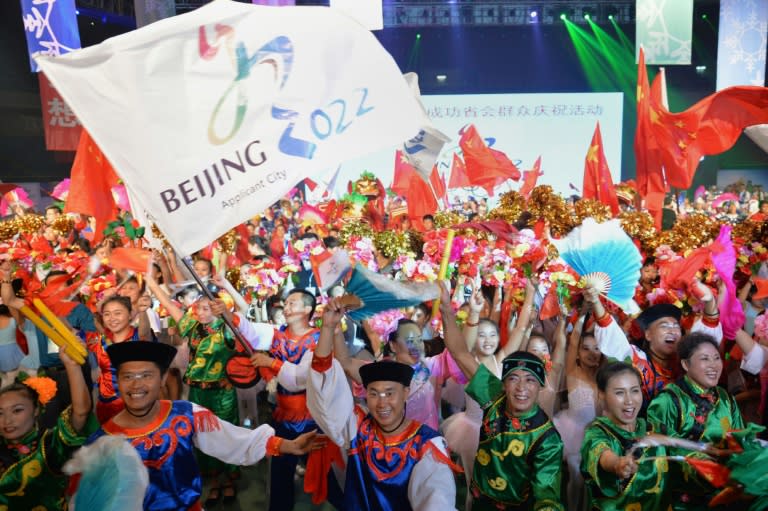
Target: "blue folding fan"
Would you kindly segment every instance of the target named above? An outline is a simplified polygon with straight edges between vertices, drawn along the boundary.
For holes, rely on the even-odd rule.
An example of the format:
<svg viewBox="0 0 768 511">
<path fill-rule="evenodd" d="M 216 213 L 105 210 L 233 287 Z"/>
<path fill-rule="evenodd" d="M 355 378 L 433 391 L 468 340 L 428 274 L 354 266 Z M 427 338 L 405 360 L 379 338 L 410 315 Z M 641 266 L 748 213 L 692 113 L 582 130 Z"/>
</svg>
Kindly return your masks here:
<svg viewBox="0 0 768 511">
<path fill-rule="evenodd" d="M 92 444 L 78 450 L 73 457 L 63 466 L 63 471 L 68 475 L 81 474 L 78 488 L 71 500 L 69 510 L 74 511 L 142 511 L 144 497 L 149 481 L 148 472 L 135 448 L 122 436 L 107 435 L 98 439 Z"/>
<path fill-rule="evenodd" d="M 415 283 L 396 281 L 385 276 L 371 271 L 358 264 L 353 269 L 349 280 L 345 286 L 346 293 L 360 299 L 354 303 L 346 302 L 349 317 L 354 320 L 361 320 L 383 311 L 411 306 L 427 301 L 437 299 L 440 292 L 437 283 Z"/>
<path fill-rule="evenodd" d="M 594 286 L 601 294 L 629 313 L 638 309 L 633 299 L 634 293 L 639 280 L 642 263 L 641 255 L 629 236 L 623 231 L 618 220 L 611 220 L 600 224 L 591 218 L 586 218 L 581 225 L 573 229 L 565 238 L 552 241 L 558 250 L 561 258 L 579 274 L 583 284 Z"/>
</svg>

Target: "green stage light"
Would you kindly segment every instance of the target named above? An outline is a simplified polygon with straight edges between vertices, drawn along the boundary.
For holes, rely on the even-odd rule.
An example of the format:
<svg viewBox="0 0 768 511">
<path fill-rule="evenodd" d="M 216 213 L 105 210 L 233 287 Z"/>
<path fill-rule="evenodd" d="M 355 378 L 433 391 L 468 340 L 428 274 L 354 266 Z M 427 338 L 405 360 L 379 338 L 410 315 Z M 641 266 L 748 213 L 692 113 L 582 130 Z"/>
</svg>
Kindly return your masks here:
<svg viewBox="0 0 768 511">
<path fill-rule="evenodd" d="M 584 13 L 584 19 L 588 21 L 590 20 L 590 16 L 587 12 L 585 15 Z"/>
<path fill-rule="evenodd" d="M 565 13 L 561 13 L 560 15 L 560 19 L 565 21 L 566 19 L 567 21 L 567 15 Z"/>
<path fill-rule="evenodd" d="M 609 15 L 608 18 L 608 19 L 612 21 L 614 20 L 614 16 L 613 15 Z"/>
<path fill-rule="evenodd" d="M 416 39 L 421 39 L 421 34 L 419 33 L 416 34 Z"/>
<path fill-rule="evenodd" d="M 701 19 L 706 20 L 708 18 L 707 14 L 702 14 L 701 17 Z"/>
</svg>

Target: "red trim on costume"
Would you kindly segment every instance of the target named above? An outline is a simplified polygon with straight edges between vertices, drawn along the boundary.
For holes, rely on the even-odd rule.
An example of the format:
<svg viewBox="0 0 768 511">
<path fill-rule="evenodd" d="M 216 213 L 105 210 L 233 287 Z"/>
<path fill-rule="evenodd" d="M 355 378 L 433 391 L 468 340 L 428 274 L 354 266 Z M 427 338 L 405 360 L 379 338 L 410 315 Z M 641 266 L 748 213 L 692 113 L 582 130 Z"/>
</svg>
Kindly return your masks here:
<svg viewBox="0 0 768 511">
<path fill-rule="evenodd" d="M 332 364 L 333 357 L 332 353 L 327 356 L 323 357 L 313 353 L 313 360 L 312 358 L 311 368 L 317 372 L 325 372 L 331 368 Z"/>
<path fill-rule="evenodd" d="M 308 456 L 304 478 L 304 492 L 312 495 L 312 503 L 317 505 L 327 500 L 328 488 L 328 475 L 332 469 L 332 465 L 335 464 L 342 470 L 345 466 L 345 462 L 339 447 L 328 439 L 323 448 L 311 451 Z"/>
<path fill-rule="evenodd" d="M 146 426 L 139 428 L 124 428 L 114 423 L 114 418 L 103 424 L 102 427 L 106 433 L 114 435 L 122 434 L 128 437 L 135 437 L 147 435 L 161 426 L 170 414 L 172 407 L 172 402 L 167 400 L 159 400 L 159 410 L 154 419 Z"/>
<path fill-rule="evenodd" d="M 279 372 L 283 365 L 283 361 L 276 358 L 273 358 L 273 360 L 269 368 L 277 374 Z"/>
<path fill-rule="evenodd" d="M 221 426 L 219 419 L 212 411 L 205 409 L 202 410 L 194 411 L 193 415 L 194 417 L 195 432 L 210 432 L 220 430 Z"/>
<path fill-rule="evenodd" d="M 236 328 L 240 326 L 240 319 L 239 315 L 235 314 L 234 313 L 232 320 L 233 324 Z"/>
<path fill-rule="evenodd" d="M 711 317 L 704 315 L 701 319 L 703 325 L 704 325 L 710 328 L 715 328 L 720 324 L 719 317 L 720 316 Z"/>
<path fill-rule="evenodd" d="M 277 404 L 273 416 L 278 421 L 297 422 L 311 418 L 306 403 L 306 394 L 302 394 L 286 395 L 277 393 Z"/>
<path fill-rule="evenodd" d="M 273 436 L 268 439 L 266 446 L 266 452 L 268 456 L 281 456 L 280 447 L 284 438 Z"/>
<path fill-rule="evenodd" d="M 607 327 L 612 321 L 613 320 L 609 313 L 606 311 L 600 318 L 596 318 L 596 321 L 597 325 L 603 328 Z"/>
<path fill-rule="evenodd" d="M 428 441 L 422 448 L 422 452 L 420 454 L 420 458 L 423 458 L 427 451 L 431 452 L 436 461 L 443 463 L 449 467 L 455 474 L 464 473 L 464 469 L 459 466 L 451 461 L 449 456 L 436 447 L 432 441 Z"/>
</svg>

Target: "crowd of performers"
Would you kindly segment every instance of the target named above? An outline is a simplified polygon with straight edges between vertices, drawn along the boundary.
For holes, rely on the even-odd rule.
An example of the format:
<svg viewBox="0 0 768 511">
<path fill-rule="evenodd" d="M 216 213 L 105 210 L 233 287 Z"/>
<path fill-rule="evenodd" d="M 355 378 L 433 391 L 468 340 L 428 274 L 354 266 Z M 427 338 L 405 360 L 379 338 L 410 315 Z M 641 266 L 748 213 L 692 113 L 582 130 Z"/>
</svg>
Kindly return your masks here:
<svg viewBox="0 0 768 511">
<path fill-rule="evenodd" d="M 321 208 L 286 199 L 197 254 L 192 268 L 209 293 L 204 293 L 157 232 L 143 272 L 116 256 L 121 247 L 139 248 L 149 234 L 123 213 L 102 236 L 81 219 L 64 216 L 58 204 L 37 215 L 13 193 L 5 198 L 14 214 L 0 223 L 0 372 L 0 510 L 62 510 L 82 489 L 62 468 L 78 449 L 87 449 L 101 438 L 122 434 L 139 455 L 150 476 L 142 508 L 152 511 L 209 509 L 236 498 L 240 467 L 269 457 L 269 510 L 293 510 L 295 474 L 304 475 L 304 490 L 342 510 L 691 510 L 722 506 L 738 509 L 768 509 L 768 485 L 760 466 L 766 455 L 760 440 L 768 390 L 768 267 L 767 206 L 759 189 L 739 189 L 727 196 L 749 215 L 727 216 L 732 207 L 705 189 L 692 201 L 673 199 L 674 225 L 659 233 L 648 214 L 635 210 L 628 186 L 619 220 L 644 257 L 635 297 L 640 310 L 628 313 L 609 301 L 560 260 L 552 243 L 587 217 L 608 221 L 608 209 L 595 201 L 566 200 L 540 185 L 527 197 L 508 191 L 493 210 L 473 198 L 433 217 L 409 219 L 398 200 L 386 201 L 363 175 L 354 194 Z M 356 263 L 400 281 L 438 282 L 439 300 L 353 322 L 346 314 L 343 282 L 321 293 L 311 257 L 344 248 Z M 697 250 L 709 246 L 723 223 L 733 224 L 728 246 L 737 261 L 729 281 Z M 30 321 L 35 303 L 41 315 L 48 307 L 78 341 L 59 350 L 43 323 Z M 225 368 L 232 357 L 245 357 L 263 383 L 249 389 L 235 387 Z M 730 289 L 735 291 L 744 322 L 720 317 Z M 273 415 L 257 428 L 256 395 L 267 398 Z M 443 252 L 450 253 L 448 279 L 437 279 Z M 246 355 L 228 324 L 255 352 Z M 449 226 L 457 231 L 450 250 L 444 251 Z M 457 502 L 457 486 L 466 485 L 466 502 Z"/>
</svg>

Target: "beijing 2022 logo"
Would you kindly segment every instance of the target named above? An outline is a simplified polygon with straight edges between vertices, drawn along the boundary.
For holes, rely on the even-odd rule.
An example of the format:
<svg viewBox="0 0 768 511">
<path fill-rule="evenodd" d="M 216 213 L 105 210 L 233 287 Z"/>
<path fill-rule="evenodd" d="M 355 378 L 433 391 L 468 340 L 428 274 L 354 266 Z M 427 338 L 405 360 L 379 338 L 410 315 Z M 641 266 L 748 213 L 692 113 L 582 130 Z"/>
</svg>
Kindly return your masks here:
<svg viewBox="0 0 768 511">
<path fill-rule="evenodd" d="M 235 30 L 229 25 L 217 24 L 213 27 L 213 42 L 209 43 L 205 26 L 199 26 L 198 50 L 202 60 L 213 60 L 221 48 L 225 48 L 233 67 L 234 76 L 228 87 L 223 91 L 212 112 L 207 131 L 209 142 L 214 145 L 222 145 L 231 140 L 242 127 L 249 105 L 249 91 L 247 82 L 256 66 L 266 65 L 273 69 L 273 79 L 279 90 L 283 89 L 288 81 L 294 66 L 294 46 L 290 38 L 283 35 L 273 38 L 250 55 L 243 41 L 235 41 Z M 277 120 L 287 121 L 277 146 L 281 152 L 287 155 L 309 159 L 313 158 L 319 142 L 344 133 L 356 120 L 374 109 L 373 105 L 369 104 L 369 87 L 357 87 L 344 97 L 334 98 L 322 106 L 313 110 L 306 119 L 299 112 L 275 104 L 271 104 L 271 117 Z M 222 130 L 217 123 L 232 94 L 235 94 L 235 111 L 231 125 Z M 309 132 L 314 140 L 297 138 L 293 135 L 297 122 L 308 122 Z"/>
</svg>

